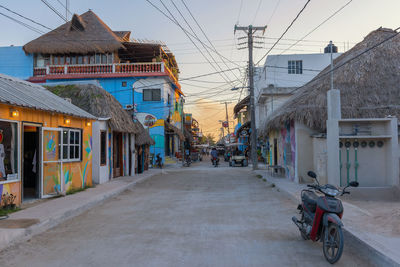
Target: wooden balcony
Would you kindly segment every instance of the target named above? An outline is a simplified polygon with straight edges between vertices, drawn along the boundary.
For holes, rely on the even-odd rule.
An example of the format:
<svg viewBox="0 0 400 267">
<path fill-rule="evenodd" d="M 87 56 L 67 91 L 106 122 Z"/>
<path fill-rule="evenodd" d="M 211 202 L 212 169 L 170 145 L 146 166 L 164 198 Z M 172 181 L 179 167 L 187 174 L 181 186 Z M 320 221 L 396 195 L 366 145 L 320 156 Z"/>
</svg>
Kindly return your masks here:
<svg viewBox="0 0 400 267">
<path fill-rule="evenodd" d="M 35 82 L 35 81 L 52 80 L 62 79 L 103 78 L 128 77 L 151 76 L 168 76 L 180 91 L 181 87 L 178 81 L 171 71 L 165 66 L 163 62 L 158 62 L 152 63 L 127 63 L 105 64 L 65 65 L 49 65 L 45 67 L 34 67 L 33 76 L 28 80 Z"/>
</svg>

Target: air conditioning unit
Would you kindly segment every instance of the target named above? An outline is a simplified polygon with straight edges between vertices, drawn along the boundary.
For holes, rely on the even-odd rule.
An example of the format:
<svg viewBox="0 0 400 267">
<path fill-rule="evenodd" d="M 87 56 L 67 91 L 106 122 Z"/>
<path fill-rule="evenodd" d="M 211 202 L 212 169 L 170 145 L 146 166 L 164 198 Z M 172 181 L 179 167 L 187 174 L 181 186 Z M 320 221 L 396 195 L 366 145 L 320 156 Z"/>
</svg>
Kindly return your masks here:
<svg viewBox="0 0 400 267">
<path fill-rule="evenodd" d="M 129 109 L 127 110 L 132 109 L 134 108 L 134 105 L 130 104 L 126 105 L 125 104 L 125 109 Z"/>
</svg>

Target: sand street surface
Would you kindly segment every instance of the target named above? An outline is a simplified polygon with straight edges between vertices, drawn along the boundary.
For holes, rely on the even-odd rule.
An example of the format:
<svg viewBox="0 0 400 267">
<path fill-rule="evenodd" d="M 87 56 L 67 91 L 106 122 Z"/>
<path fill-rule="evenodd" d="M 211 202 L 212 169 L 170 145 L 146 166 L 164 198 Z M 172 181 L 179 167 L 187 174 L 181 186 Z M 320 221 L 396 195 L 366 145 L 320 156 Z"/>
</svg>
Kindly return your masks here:
<svg viewBox="0 0 400 267">
<path fill-rule="evenodd" d="M 296 206 L 282 193 L 271 187 L 251 173 L 249 168 L 229 168 L 225 162 L 219 168 L 213 168 L 208 160 L 190 167 L 177 170 L 165 170 L 165 174 L 155 176 L 127 191 L 112 200 L 33 238 L 28 242 L 15 245 L 0 253 L 0 265 L 13 266 L 228 266 L 330 266 L 324 259 L 321 244 L 303 240 L 291 220 L 296 211 Z M 346 245 L 341 261 L 335 266 L 368 266 L 368 264 L 357 257 L 357 252 L 349 249 Z"/>
</svg>

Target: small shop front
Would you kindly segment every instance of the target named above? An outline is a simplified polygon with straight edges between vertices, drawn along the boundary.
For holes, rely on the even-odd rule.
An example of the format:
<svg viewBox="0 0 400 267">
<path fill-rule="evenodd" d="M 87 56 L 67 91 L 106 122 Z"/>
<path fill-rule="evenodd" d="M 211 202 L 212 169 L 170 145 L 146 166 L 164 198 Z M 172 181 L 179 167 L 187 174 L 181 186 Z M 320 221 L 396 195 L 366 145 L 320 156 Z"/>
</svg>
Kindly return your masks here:
<svg viewBox="0 0 400 267">
<path fill-rule="evenodd" d="M 45 198 L 60 194 L 74 189 L 92 185 L 91 166 L 92 168 L 91 126 L 92 120 L 35 110 L 16 107 L 0 104 L 0 194 L 2 198 L 2 202 L 11 200 L 18 205 L 23 201 L 27 201 L 38 198 Z"/>
</svg>

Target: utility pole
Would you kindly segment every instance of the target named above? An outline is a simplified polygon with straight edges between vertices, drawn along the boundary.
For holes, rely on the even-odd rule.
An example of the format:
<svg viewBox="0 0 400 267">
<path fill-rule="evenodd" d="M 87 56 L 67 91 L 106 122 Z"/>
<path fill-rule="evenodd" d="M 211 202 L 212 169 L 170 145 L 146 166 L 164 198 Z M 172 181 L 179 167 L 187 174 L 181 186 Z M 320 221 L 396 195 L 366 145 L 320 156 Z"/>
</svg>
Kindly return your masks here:
<svg viewBox="0 0 400 267">
<path fill-rule="evenodd" d="M 250 98 L 251 120 L 251 155 L 253 170 L 257 170 L 258 168 L 257 146 L 257 136 L 255 120 L 255 110 L 254 87 L 254 81 L 253 50 L 253 36 L 257 31 L 261 31 L 264 33 L 267 27 L 268 26 L 254 26 L 250 25 L 246 27 L 235 25 L 234 32 L 238 30 L 244 31 L 247 35 L 248 40 L 249 60 L 249 71 L 248 78 L 249 76 Z"/>
</svg>

